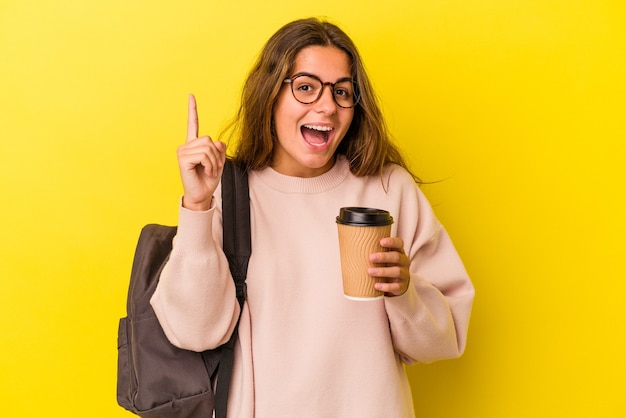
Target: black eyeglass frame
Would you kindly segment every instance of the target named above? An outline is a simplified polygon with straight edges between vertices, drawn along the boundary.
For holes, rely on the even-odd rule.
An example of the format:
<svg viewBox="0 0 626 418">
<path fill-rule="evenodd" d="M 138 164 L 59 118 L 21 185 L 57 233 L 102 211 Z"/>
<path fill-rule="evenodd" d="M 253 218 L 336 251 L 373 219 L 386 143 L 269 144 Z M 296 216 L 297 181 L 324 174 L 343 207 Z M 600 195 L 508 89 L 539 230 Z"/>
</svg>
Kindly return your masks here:
<svg viewBox="0 0 626 418">
<path fill-rule="evenodd" d="M 295 100 L 303 104 L 312 104 L 318 101 L 322 97 L 325 86 L 331 86 L 331 94 L 335 103 L 340 107 L 346 109 L 355 107 L 360 100 L 360 94 L 358 94 L 358 87 L 352 78 L 348 77 L 340 79 L 334 83 L 328 82 L 324 82 L 318 77 L 309 73 L 298 73 L 291 77 L 283 80 L 283 83 L 290 84 L 290 89 Z M 322 86 L 317 97 L 313 100 L 309 102 L 304 102 L 298 99 L 293 89 L 293 82 L 298 78 L 303 76 L 310 77 L 320 82 Z M 353 96 L 354 103 L 350 106 L 344 106 L 340 104 L 335 96 L 335 85 L 347 81 L 351 81 L 353 88 Z"/>
</svg>

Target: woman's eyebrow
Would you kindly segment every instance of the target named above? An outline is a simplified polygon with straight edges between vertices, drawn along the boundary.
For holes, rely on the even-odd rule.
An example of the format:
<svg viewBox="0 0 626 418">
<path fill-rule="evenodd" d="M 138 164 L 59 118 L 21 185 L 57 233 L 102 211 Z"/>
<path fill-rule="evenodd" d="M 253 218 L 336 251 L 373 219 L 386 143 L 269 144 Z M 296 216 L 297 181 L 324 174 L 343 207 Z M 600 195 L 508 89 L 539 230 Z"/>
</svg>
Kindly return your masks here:
<svg viewBox="0 0 626 418">
<path fill-rule="evenodd" d="M 315 74 L 307 72 L 302 71 L 294 74 L 289 78 L 294 78 L 300 76 L 310 76 L 319 79 L 321 82 L 321 77 Z M 347 77 L 342 77 L 336 80 L 335 83 L 343 81 L 353 81 L 353 78 L 350 76 L 345 76 Z"/>
</svg>

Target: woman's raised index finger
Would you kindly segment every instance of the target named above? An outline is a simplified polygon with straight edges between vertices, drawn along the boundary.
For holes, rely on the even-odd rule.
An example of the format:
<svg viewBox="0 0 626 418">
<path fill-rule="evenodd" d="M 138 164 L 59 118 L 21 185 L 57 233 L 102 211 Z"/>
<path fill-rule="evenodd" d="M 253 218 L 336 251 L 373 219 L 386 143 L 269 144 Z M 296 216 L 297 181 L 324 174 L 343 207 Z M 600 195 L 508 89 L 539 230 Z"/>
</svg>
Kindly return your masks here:
<svg viewBox="0 0 626 418">
<path fill-rule="evenodd" d="M 187 142 L 194 140 L 198 137 L 198 117 L 196 101 L 194 95 L 190 93 L 188 101 L 188 114 L 187 135 L 187 139 L 186 137 Z"/>
</svg>

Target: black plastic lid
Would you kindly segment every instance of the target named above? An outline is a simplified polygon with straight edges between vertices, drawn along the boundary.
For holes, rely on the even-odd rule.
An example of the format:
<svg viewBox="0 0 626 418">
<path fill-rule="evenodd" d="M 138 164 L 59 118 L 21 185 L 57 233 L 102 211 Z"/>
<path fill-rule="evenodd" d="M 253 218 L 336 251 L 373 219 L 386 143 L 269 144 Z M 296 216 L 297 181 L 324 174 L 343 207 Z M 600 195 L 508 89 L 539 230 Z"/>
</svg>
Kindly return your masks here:
<svg viewBox="0 0 626 418">
<path fill-rule="evenodd" d="M 345 207 L 340 208 L 340 212 L 336 219 L 337 223 L 346 225 L 365 226 L 383 226 L 393 224 L 393 219 L 388 211 L 374 208 L 356 207 Z"/>
</svg>

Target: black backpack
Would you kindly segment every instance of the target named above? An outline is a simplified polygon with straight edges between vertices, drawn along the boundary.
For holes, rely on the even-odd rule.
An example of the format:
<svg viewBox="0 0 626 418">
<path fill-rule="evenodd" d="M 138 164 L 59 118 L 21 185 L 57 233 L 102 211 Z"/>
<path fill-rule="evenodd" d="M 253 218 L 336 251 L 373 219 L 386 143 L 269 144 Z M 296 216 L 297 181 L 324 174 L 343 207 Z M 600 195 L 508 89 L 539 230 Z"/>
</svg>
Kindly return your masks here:
<svg viewBox="0 0 626 418">
<path fill-rule="evenodd" d="M 168 341 L 150 304 L 150 299 L 157 285 L 159 277 L 172 249 L 172 240 L 176 232 L 176 227 L 151 224 L 142 229 L 136 249 L 132 269 L 127 301 L 127 317 L 120 319 L 118 334 L 118 361 L 117 402 L 124 408 L 144 418 L 211 418 L 215 409 L 215 418 L 226 418 L 226 411 L 233 359 L 233 345 L 238 332 L 236 327 L 228 343 L 217 348 L 200 353 L 177 348 Z M 228 159 L 222 177 L 223 225 L 224 249 L 237 290 L 237 297 L 241 307 L 246 297 L 245 279 L 251 250 L 250 237 L 249 192 L 246 174 Z M 213 384 L 219 370 L 219 377 L 215 391 Z"/>
</svg>

